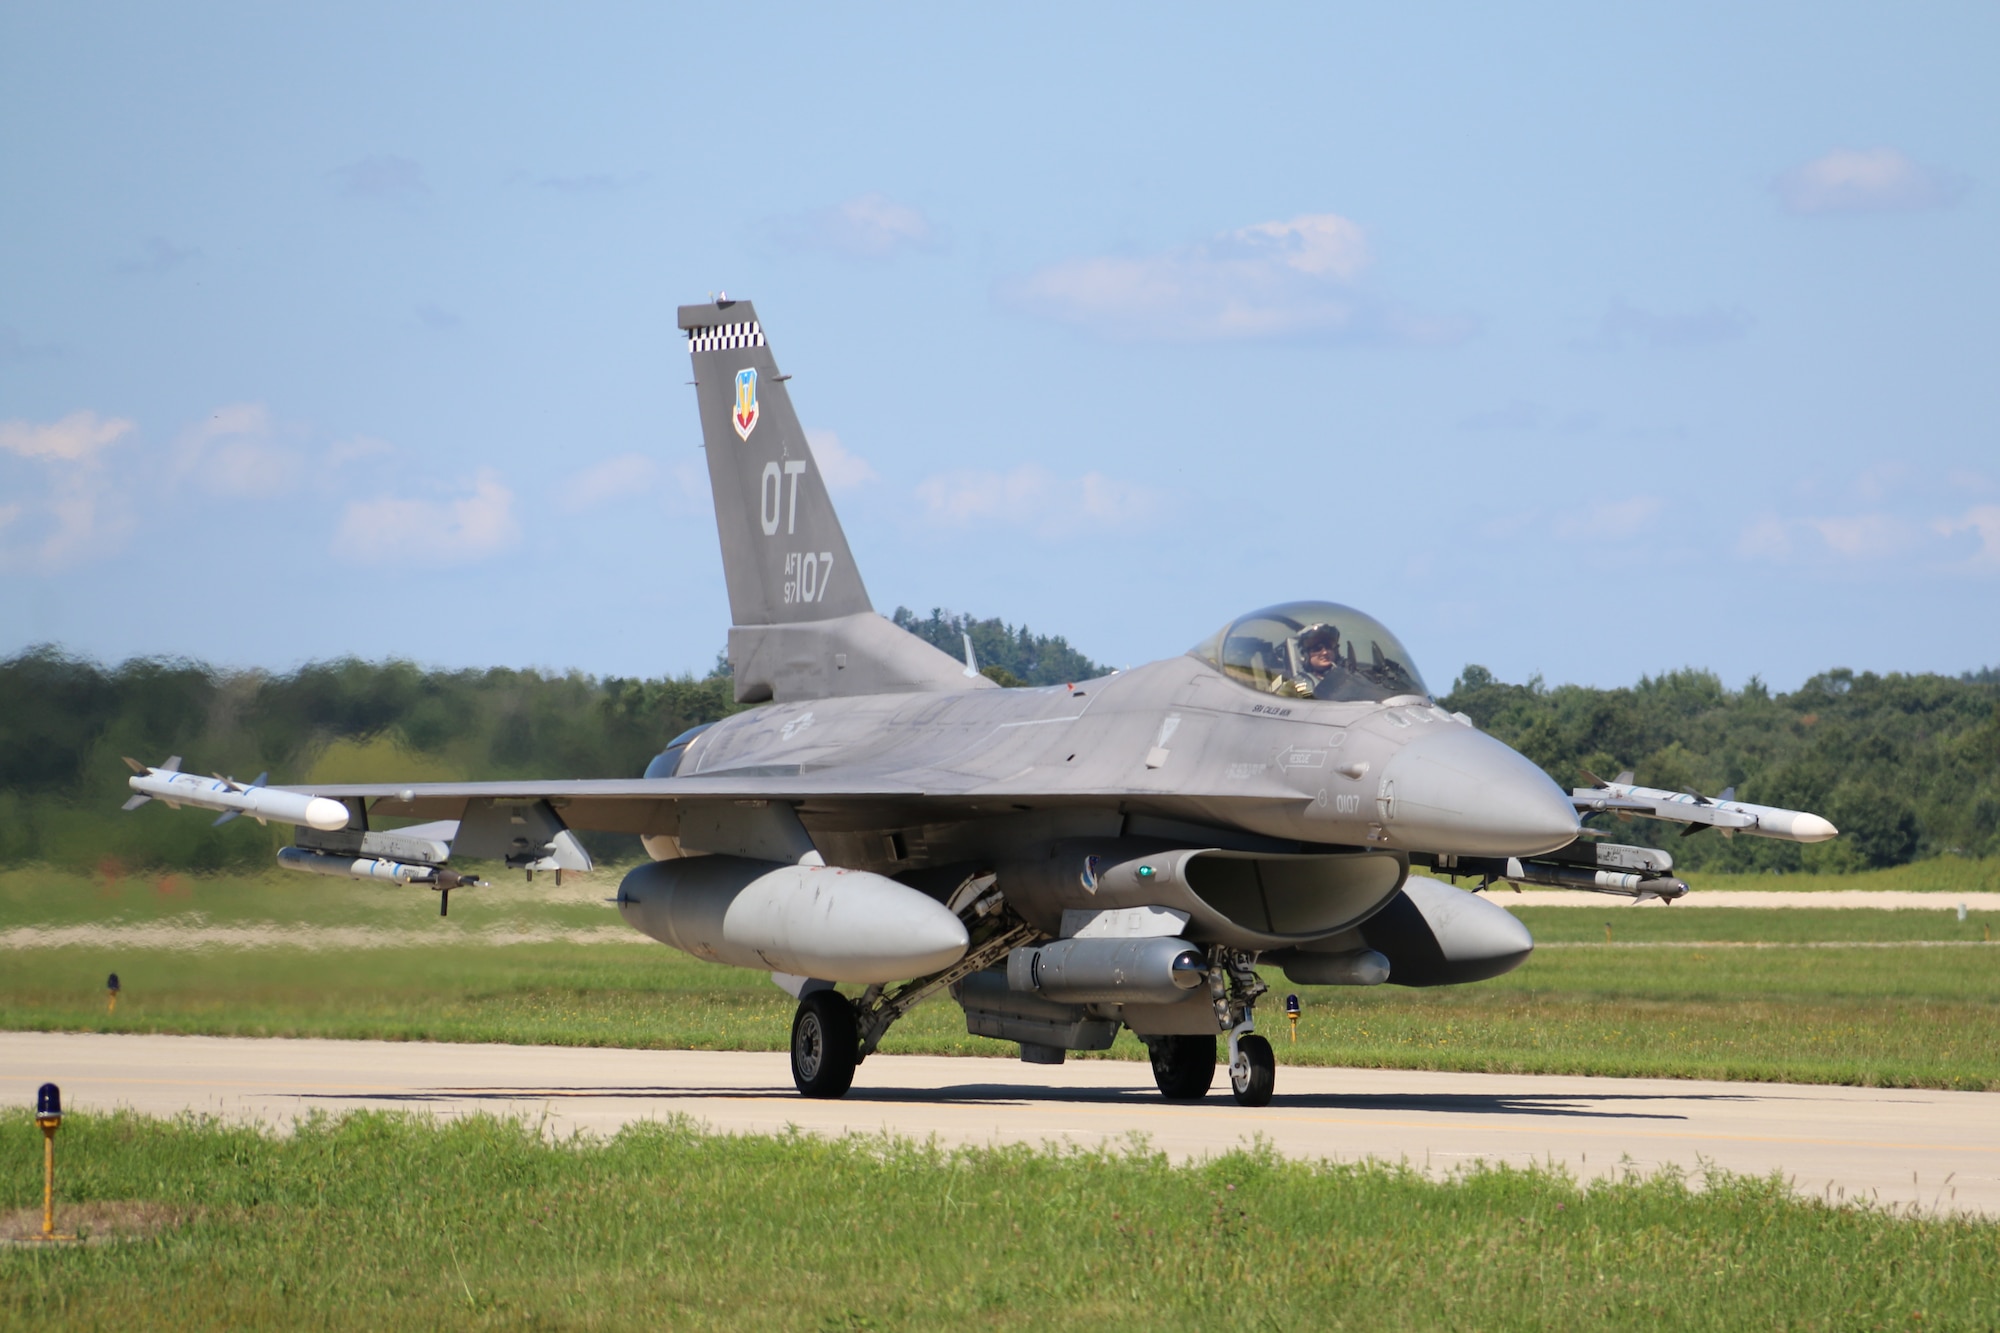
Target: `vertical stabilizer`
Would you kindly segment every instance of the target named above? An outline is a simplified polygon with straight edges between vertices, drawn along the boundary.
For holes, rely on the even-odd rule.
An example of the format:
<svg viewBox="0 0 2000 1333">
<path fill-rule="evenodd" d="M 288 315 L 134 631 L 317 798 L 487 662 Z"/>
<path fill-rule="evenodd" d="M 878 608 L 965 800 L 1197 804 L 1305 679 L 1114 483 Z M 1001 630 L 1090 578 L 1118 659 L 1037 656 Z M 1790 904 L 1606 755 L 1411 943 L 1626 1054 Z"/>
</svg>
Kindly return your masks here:
<svg viewBox="0 0 2000 1333">
<path fill-rule="evenodd" d="M 821 621 L 873 610 L 752 303 L 736 301 L 679 308 L 679 324 L 688 336 L 733 622 L 742 627 Z"/>
<path fill-rule="evenodd" d="M 728 642 L 738 700 L 805 699 L 859 694 L 991 688 L 993 682 L 967 673 L 957 661 L 875 614 L 752 303 L 725 301 L 679 308 L 679 325 L 688 338 L 733 623 Z"/>
</svg>

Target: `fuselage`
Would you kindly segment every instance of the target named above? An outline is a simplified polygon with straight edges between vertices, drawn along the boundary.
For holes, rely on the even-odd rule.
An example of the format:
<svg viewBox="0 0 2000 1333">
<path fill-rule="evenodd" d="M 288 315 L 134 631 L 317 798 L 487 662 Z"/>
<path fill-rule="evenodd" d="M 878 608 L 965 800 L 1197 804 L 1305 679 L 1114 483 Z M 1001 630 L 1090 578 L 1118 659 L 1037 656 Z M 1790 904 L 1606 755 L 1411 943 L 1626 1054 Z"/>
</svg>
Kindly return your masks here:
<svg viewBox="0 0 2000 1333">
<path fill-rule="evenodd" d="M 770 705 L 720 721 L 664 756 L 648 776 L 841 776 L 861 791 L 876 774 L 919 784 L 927 796 L 956 797 L 993 813 L 1105 805 L 1305 844 L 1485 856 L 1520 856 L 1550 851 L 1572 841 L 1579 827 L 1569 797 L 1523 756 L 1418 694 L 1364 703 L 1281 697 L 1249 688 L 1192 654 L 1065 686 L 838 698 Z"/>
</svg>

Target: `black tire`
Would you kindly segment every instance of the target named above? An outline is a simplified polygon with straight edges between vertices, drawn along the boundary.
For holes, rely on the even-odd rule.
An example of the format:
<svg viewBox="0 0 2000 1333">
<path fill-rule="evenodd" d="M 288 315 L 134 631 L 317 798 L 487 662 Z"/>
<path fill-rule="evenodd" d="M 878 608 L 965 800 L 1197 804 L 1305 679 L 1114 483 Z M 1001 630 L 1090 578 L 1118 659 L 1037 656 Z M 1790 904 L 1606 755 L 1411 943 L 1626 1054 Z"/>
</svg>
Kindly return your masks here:
<svg viewBox="0 0 2000 1333">
<path fill-rule="evenodd" d="M 1234 1067 L 1231 1072 L 1232 1087 L 1238 1104 L 1250 1107 L 1266 1106 L 1273 1098 L 1275 1082 L 1275 1054 L 1270 1044 L 1263 1036 L 1248 1034 L 1238 1040 L 1238 1053 L 1247 1067 L 1247 1072 L 1241 1076 Z"/>
<path fill-rule="evenodd" d="M 1170 1100 L 1198 1100 L 1209 1092 L 1217 1062 L 1217 1043 L 1214 1037 L 1180 1035 L 1149 1038 L 1147 1043 L 1153 1072 L 1161 1095 Z"/>
<path fill-rule="evenodd" d="M 852 1003 L 831 989 L 812 992 L 801 999 L 795 1014 L 791 1039 L 791 1068 L 798 1091 L 807 1098 L 836 1099 L 845 1095 L 851 1087 L 858 1061 L 858 1028 Z"/>
</svg>

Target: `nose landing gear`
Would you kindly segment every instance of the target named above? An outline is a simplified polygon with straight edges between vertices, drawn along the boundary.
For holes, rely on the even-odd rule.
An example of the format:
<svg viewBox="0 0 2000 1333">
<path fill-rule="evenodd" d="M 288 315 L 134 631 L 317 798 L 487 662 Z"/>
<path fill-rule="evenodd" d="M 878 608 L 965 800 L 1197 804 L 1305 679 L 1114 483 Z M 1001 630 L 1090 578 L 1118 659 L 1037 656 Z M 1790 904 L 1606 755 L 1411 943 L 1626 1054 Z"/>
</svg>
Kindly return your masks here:
<svg viewBox="0 0 2000 1333">
<path fill-rule="evenodd" d="M 1253 954 L 1218 947 L 1211 950 L 1207 981 L 1218 1027 L 1227 1033 L 1231 1087 L 1238 1104 L 1251 1107 L 1268 1105 L 1274 1093 L 1276 1061 L 1270 1042 L 1254 1033 L 1254 1003 L 1269 987 L 1255 974 Z M 1146 1038 L 1153 1074 L 1162 1096 L 1170 1100 L 1196 1100 L 1206 1095 L 1212 1081 L 1217 1060 L 1216 1037 L 1161 1035 Z"/>
<path fill-rule="evenodd" d="M 1262 1107 L 1272 1100 L 1275 1081 L 1275 1054 L 1267 1039 L 1254 1034 L 1254 1002 L 1269 989 L 1254 969 L 1255 954 L 1218 946 L 1212 950 L 1208 978 L 1210 994 L 1218 1025 L 1228 1033 L 1230 1081 L 1237 1103 L 1251 1107 Z"/>
<path fill-rule="evenodd" d="M 1232 1087 L 1237 1103 L 1251 1108 L 1268 1105 L 1273 1096 L 1275 1080 L 1275 1054 L 1268 1040 L 1253 1033 L 1232 1031 L 1230 1035 L 1231 1054 L 1230 1073 Z"/>
</svg>

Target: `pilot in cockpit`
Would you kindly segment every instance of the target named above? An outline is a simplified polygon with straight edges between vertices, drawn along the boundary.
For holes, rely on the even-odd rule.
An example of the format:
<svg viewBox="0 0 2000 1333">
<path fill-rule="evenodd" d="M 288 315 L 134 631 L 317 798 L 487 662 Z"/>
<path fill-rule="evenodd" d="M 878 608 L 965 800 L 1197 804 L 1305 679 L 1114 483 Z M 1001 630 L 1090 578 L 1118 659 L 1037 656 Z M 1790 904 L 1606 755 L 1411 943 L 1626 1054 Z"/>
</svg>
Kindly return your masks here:
<svg viewBox="0 0 2000 1333">
<path fill-rule="evenodd" d="M 1289 682 L 1292 691 L 1302 697 L 1311 697 L 1324 694 L 1322 687 L 1330 678 L 1343 669 L 1339 654 L 1339 633 L 1335 626 L 1322 622 L 1304 628 L 1295 639 L 1298 655 L 1295 672 Z"/>
</svg>

